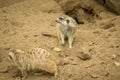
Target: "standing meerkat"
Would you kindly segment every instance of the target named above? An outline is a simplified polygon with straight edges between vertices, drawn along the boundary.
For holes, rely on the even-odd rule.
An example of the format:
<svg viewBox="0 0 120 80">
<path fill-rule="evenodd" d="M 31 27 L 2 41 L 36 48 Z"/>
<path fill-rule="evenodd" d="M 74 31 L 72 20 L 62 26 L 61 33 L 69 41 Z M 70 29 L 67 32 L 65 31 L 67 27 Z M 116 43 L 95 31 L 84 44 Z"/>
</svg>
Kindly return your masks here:
<svg viewBox="0 0 120 80">
<path fill-rule="evenodd" d="M 64 45 L 65 43 L 65 38 L 69 38 L 68 39 L 69 48 L 72 48 L 73 38 L 74 40 L 74 35 L 76 31 L 77 26 L 78 24 L 77 23 L 73 18 L 66 15 L 59 17 L 56 19 L 57 25 L 56 23 L 56 27 L 57 27 L 59 32 L 58 33 L 58 37 L 60 44 Z"/>
<path fill-rule="evenodd" d="M 21 50 L 22 49 L 17 49 L 10 52 L 9 55 L 9 59 L 19 68 L 21 72 L 23 77 L 22 80 L 26 79 L 28 74 L 27 72 L 33 70 L 43 70 L 48 72 L 54 74 L 55 78 L 57 77 L 57 65 L 54 57 L 49 52 L 44 49 L 38 48 L 32 48 L 30 49 L 29 49 L 25 51 Z"/>
</svg>

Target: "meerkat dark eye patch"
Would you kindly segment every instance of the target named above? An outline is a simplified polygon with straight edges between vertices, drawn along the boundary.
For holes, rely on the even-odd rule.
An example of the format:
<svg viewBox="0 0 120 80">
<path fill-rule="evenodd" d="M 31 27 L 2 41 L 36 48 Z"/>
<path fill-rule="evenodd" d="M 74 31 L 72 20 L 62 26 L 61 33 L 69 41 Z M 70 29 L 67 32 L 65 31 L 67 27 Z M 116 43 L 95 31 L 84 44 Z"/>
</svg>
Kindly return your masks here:
<svg viewBox="0 0 120 80">
<path fill-rule="evenodd" d="M 68 24 L 70 21 L 70 20 L 66 20 Z"/>
<path fill-rule="evenodd" d="M 59 17 L 60 20 L 65 20 L 61 17 Z"/>
<path fill-rule="evenodd" d="M 12 60 L 12 56 L 9 55 L 9 59 Z"/>
</svg>

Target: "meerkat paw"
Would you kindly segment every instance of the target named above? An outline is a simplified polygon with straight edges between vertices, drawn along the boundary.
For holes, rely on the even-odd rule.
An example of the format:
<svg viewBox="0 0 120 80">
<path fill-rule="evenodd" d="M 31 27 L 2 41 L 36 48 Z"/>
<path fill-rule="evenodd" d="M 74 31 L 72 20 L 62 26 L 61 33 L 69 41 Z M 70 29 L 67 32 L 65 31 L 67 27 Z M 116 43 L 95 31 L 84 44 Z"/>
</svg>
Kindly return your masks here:
<svg viewBox="0 0 120 80">
<path fill-rule="evenodd" d="M 69 48 L 72 48 L 72 46 L 69 46 Z"/>
<path fill-rule="evenodd" d="M 64 43 L 60 43 L 61 46 L 65 46 L 65 44 Z"/>
<path fill-rule="evenodd" d="M 65 45 L 65 42 L 59 42 L 60 45 L 63 46 Z"/>
<path fill-rule="evenodd" d="M 73 42 L 69 41 L 69 48 L 72 48 L 72 43 Z"/>
</svg>

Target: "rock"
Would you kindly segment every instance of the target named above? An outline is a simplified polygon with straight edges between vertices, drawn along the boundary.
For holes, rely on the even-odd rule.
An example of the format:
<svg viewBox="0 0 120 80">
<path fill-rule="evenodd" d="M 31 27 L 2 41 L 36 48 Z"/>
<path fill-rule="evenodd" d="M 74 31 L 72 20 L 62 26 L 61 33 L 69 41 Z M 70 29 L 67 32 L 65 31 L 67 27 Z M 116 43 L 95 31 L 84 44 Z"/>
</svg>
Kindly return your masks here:
<svg viewBox="0 0 120 80">
<path fill-rule="evenodd" d="M 108 29 L 115 26 L 113 23 L 109 23 L 109 24 L 102 26 L 101 28 L 106 30 L 107 29 Z"/>
<path fill-rule="evenodd" d="M 55 47 L 52 49 L 57 52 L 63 51 L 62 50 L 62 49 Z"/>
<path fill-rule="evenodd" d="M 100 3 L 113 12 L 118 13 L 116 14 L 120 14 L 120 0 L 95 0 L 98 1 Z"/>
<path fill-rule="evenodd" d="M 100 34 L 100 31 L 97 30 L 92 33 L 96 34 Z"/>
<path fill-rule="evenodd" d="M 88 73 L 91 77 L 92 78 L 99 78 L 100 76 L 100 75 L 93 73 Z"/>
<path fill-rule="evenodd" d="M 86 65 L 85 68 L 89 68 L 95 66 L 95 64 L 89 64 L 91 65 Z"/>
<path fill-rule="evenodd" d="M 74 59 L 70 57 L 67 57 L 65 58 L 60 61 L 60 65 L 66 65 L 70 64 L 73 65 L 77 65 L 77 63 L 78 62 L 74 61 Z"/>
<path fill-rule="evenodd" d="M 106 71 L 105 76 L 107 76 L 111 73 L 107 72 Z"/>
<path fill-rule="evenodd" d="M 42 33 L 43 36 L 56 38 L 58 37 L 49 33 Z"/>
<path fill-rule="evenodd" d="M 117 65 L 117 67 L 120 66 L 120 62 L 115 61 L 114 63 L 116 67 Z"/>
<path fill-rule="evenodd" d="M 12 48 L 9 47 L 7 47 L 3 49 L 7 50 L 10 50 Z"/>
<path fill-rule="evenodd" d="M 114 54 L 113 54 L 112 57 L 112 59 L 114 59 L 118 56 Z"/>
<path fill-rule="evenodd" d="M 36 34 L 32 36 L 37 37 L 40 36 Z"/>
<path fill-rule="evenodd" d="M 120 14 L 120 0 L 106 0 L 106 7 L 110 9 L 112 11 L 118 14 Z"/>
<path fill-rule="evenodd" d="M 78 53 L 77 57 L 81 59 L 82 60 L 90 60 L 91 58 L 91 56 L 90 55 L 83 52 L 79 52 L 81 53 Z"/>
<path fill-rule="evenodd" d="M 28 36 L 29 35 L 24 35 L 24 38 L 27 38 Z"/>
<path fill-rule="evenodd" d="M 93 74 L 89 75 L 93 78 L 99 78 L 99 75 Z"/>
<path fill-rule="evenodd" d="M 68 65 L 69 63 L 69 61 L 65 59 L 61 60 L 59 64 L 62 65 Z"/>
</svg>

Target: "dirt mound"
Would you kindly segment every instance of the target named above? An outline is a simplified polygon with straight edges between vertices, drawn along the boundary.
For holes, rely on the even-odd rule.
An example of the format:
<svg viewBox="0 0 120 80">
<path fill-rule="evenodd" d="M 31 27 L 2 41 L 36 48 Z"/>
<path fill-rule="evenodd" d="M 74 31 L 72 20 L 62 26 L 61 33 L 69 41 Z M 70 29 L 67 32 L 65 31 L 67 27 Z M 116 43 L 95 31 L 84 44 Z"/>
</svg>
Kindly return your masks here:
<svg viewBox="0 0 120 80">
<path fill-rule="evenodd" d="M 59 75 L 58 80 L 94 80 L 92 79 L 99 80 L 119 80 L 120 72 L 119 73 L 120 67 L 120 26 L 120 16 L 118 16 L 106 10 L 104 7 L 93 0 L 55 0 L 57 1 L 51 0 L 13 0 L 13 2 L 6 0 L 1 0 L 2 2 L 6 4 L 0 5 L 0 80 L 17 80 L 18 78 L 19 73 L 18 68 L 13 65 L 12 64 L 12 63 L 8 61 L 7 56 L 8 56 L 8 52 L 12 49 L 20 48 L 25 49 L 33 47 L 39 47 L 43 48 L 47 50 L 55 56 L 58 61 L 58 73 Z M 55 25 L 55 19 L 59 16 L 64 13 L 69 15 L 73 17 L 77 20 L 79 24 L 73 47 L 72 49 L 69 49 L 68 45 L 62 46 L 58 43 L 58 41 L 56 37 L 57 31 Z M 49 74 L 44 72 L 39 72 L 41 73 L 32 73 L 28 76 L 27 80 L 54 80 L 53 77 L 55 77 Z M 53 48 L 59 48 L 63 51 L 58 52 L 54 51 Z M 47 34 L 54 35 L 52 36 L 43 36 Z"/>
<path fill-rule="evenodd" d="M 57 1 L 65 13 L 66 14 L 73 17 L 75 20 L 76 18 L 76 20 L 79 24 L 83 24 L 85 21 L 85 23 L 92 22 L 96 22 L 94 21 L 99 20 L 107 18 L 113 17 L 116 15 L 114 14 L 113 14 L 110 12 L 105 8 L 101 5 L 97 3 L 97 2 L 93 0 L 94 1 L 88 0 L 60 0 L 62 1 L 57 0 Z"/>
</svg>

